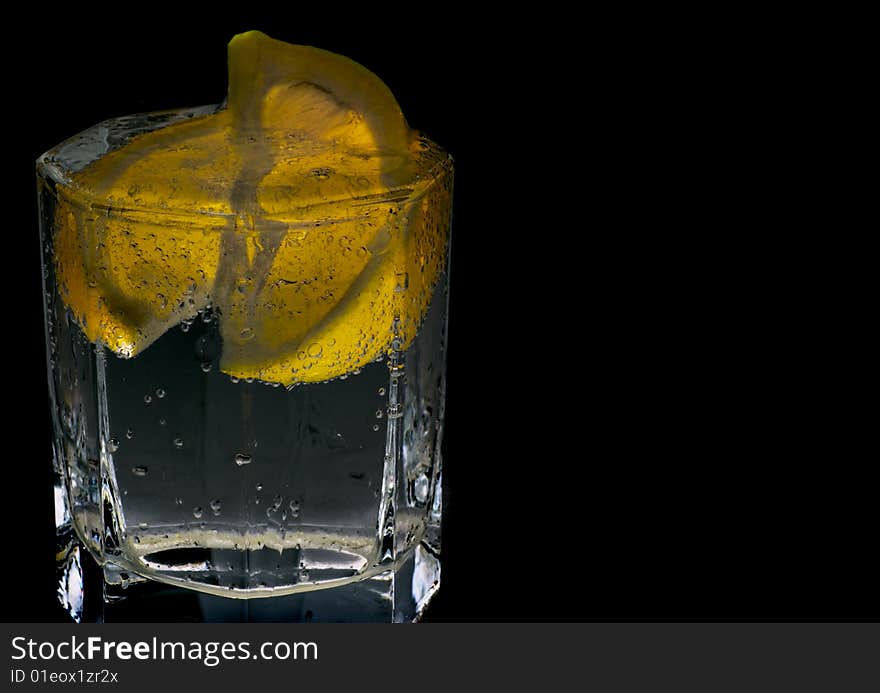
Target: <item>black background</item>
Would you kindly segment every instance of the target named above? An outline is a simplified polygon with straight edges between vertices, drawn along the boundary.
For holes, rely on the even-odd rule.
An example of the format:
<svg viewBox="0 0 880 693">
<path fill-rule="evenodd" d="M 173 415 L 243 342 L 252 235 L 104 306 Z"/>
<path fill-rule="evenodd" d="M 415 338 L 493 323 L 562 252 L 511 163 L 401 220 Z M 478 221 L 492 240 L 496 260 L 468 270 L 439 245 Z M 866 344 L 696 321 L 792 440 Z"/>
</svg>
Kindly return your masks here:
<svg viewBox="0 0 880 693">
<path fill-rule="evenodd" d="M 442 9 L 422 18 L 386 9 L 358 19 L 308 17 L 299 8 L 232 19 L 204 4 L 205 18 L 183 21 L 170 6 L 121 16 L 116 8 L 60 16 L 54 9 L 5 29 L 17 37 L 3 45 L 6 134 L 4 146 L 5 217 L 4 306 L 8 353 L 4 357 L 5 449 L 2 471 L 4 622 L 60 619 L 54 600 L 49 434 L 33 161 L 44 150 L 101 120 L 122 114 L 217 102 L 225 96 L 225 46 L 231 35 L 254 27 L 284 41 L 315 45 L 353 58 L 378 74 L 397 97 L 408 120 L 453 154 L 456 160 L 445 479 L 443 585 L 425 620 L 485 621 L 642 619 L 865 619 L 878 616 L 874 562 L 877 522 L 863 469 L 868 459 L 833 441 L 814 412 L 802 418 L 813 375 L 787 340 L 783 340 L 785 303 L 763 304 L 750 271 L 736 277 L 736 289 L 718 286 L 712 276 L 728 269 L 740 241 L 729 205 L 706 209 L 702 189 L 680 170 L 682 151 L 656 149 L 656 140 L 683 140 L 682 121 L 701 133 L 700 147 L 711 149 L 716 134 L 704 131 L 671 76 L 648 87 L 644 77 L 656 55 L 638 55 L 623 41 L 597 42 L 607 27 L 590 22 L 576 40 L 564 32 L 564 16 L 551 23 L 533 16 L 482 20 Z"/>
</svg>

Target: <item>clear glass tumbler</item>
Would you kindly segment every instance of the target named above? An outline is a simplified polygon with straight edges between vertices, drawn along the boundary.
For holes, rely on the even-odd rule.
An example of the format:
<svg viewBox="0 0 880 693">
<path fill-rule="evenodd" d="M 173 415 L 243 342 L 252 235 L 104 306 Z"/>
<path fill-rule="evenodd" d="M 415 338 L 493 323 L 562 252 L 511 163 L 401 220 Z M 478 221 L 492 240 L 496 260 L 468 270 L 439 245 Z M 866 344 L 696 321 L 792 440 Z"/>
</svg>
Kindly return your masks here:
<svg viewBox="0 0 880 693">
<path fill-rule="evenodd" d="M 438 587 L 442 496 L 440 447 L 443 429 L 449 232 L 452 160 L 427 138 L 417 139 L 409 179 L 375 184 L 353 178 L 351 197 L 267 210 L 265 202 L 242 209 L 196 208 L 142 193 L 157 183 L 133 164 L 150 155 L 142 148 L 125 174 L 110 155 L 147 141 L 163 129 L 194 127 L 224 105 L 116 118 L 95 126 L 48 151 L 37 161 L 50 393 L 54 432 L 58 596 L 73 620 L 80 621 L 411 621 L 417 619 Z M 315 185 L 341 173 L 325 166 L 289 173 Z M 186 189 L 191 170 L 184 161 L 174 175 L 173 190 Z M 199 145 L 181 144 L 195 160 Z M 118 180 L 131 176 L 120 197 Z"/>
</svg>

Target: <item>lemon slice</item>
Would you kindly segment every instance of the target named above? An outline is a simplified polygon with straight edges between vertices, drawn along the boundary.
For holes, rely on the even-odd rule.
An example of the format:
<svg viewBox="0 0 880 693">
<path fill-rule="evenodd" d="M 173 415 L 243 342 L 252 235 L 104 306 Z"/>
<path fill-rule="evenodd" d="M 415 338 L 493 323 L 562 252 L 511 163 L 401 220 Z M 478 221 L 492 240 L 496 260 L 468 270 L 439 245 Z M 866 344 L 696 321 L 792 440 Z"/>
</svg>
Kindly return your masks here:
<svg viewBox="0 0 880 693">
<path fill-rule="evenodd" d="M 255 31 L 234 37 L 229 46 L 229 87 L 227 103 L 215 112 L 143 134 L 72 175 L 60 192 L 56 215 L 55 258 L 60 294 L 93 342 L 102 342 L 121 356 L 132 357 L 173 326 L 211 304 L 218 308 L 223 347 L 220 369 L 231 375 L 285 384 L 328 380 L 360 368 L 387 350 L 395 334 L 404 347 L 412 340 L 445 264 L 450 199 L 451 166 L 440 150 L 410 130 L 391 92 L 375 75 L 351 60 L 319 49 L 282 43 Z"/>
</svg>

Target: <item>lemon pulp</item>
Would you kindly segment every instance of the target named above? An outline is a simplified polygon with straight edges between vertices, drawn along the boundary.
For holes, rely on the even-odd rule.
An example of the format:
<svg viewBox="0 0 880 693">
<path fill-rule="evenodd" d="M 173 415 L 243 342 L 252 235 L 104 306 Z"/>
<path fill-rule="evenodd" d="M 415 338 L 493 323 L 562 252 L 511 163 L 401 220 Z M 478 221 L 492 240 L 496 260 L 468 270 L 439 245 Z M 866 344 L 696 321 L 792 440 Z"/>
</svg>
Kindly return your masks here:
<svg viewBox="0 0 880 693">
<path fill-rule="evenodd" d="M 351 372 L 380 356 L 394 340 L 404 347 L 412 340 L 445 264 L 452 169 L 437 148 L 410 130 L 391 92 L 375 75 L 349 59 L 315 48 L 285 44 L 254 31 L 234 37 L 229 46 L 229 86 L 227 102 L 215 112 L 149 132 L 100 157 L 59 186 L 55 223 L 55 263 L 60 295 L 92 342 L 101 342 L 121 356 L 132 357 L 172 327 L 210 305 L 218 311 L 223 344 L 220 368 L 229 375 L 285 384 L 322 381 Z"/>
</svg>

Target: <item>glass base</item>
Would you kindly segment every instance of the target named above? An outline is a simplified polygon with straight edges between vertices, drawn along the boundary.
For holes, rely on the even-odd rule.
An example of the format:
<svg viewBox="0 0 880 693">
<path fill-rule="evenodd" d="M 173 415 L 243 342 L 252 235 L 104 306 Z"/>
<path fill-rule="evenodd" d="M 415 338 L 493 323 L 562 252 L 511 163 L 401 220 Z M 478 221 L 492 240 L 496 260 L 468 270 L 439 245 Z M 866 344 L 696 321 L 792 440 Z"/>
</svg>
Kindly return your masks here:
<svg viewBox="0 0 880 693">
<path fill-rule="evenodd" d="M 291 595 L 245 599 L 227 598 L 162 583 L 133 574 L 110 563 L 100 566 L 73 531 L 59 535 L 57 560 L 58 598 L 65 612 L 76 622 L 407 622 L 419 620 L 440 584 L 440 560 L 424 541 L 398 563 L 397 569 L 344 585 Z"/>
</svg>

